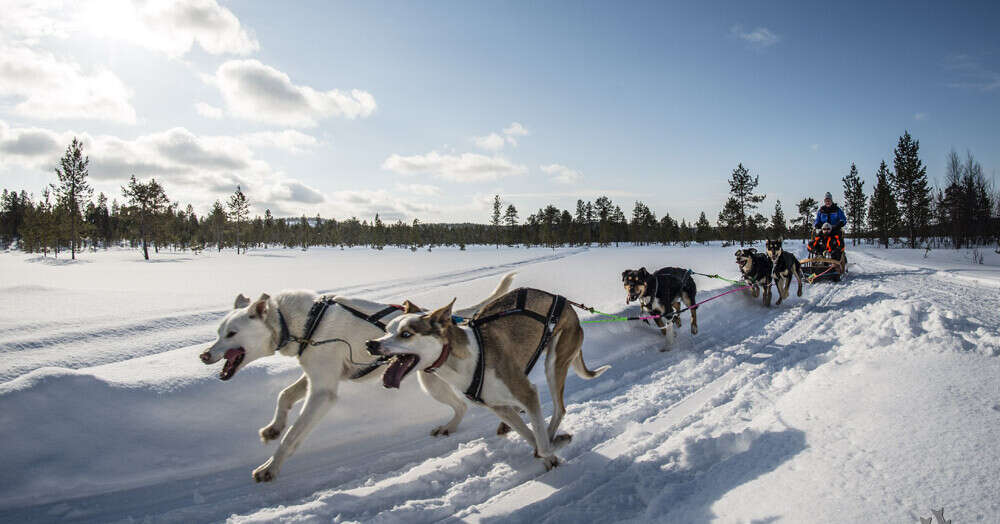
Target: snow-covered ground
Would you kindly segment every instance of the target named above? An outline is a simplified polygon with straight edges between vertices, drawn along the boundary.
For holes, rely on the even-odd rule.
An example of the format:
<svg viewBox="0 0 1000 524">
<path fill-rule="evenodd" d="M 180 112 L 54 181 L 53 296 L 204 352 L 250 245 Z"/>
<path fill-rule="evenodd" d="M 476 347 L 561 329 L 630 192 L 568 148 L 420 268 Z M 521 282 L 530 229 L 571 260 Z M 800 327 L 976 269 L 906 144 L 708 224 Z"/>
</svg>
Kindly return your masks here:
<svg viewBox="0 0 1000 524">
<path fill-rule="evenodd" d="M 387 301 L 412 300 L 424 306 L 478 301 L 510 270 L 519 272 L 515 284 L 545 288 L 612 313 L 626 311 L 619 273 L 627 267 L 672 265 L 734 277 L 733 248 L 691 246 L 682 248 L 500 249 L 476 247 L 468 251 L 270 250 L 249 253 L 160 254 L 156 263 L 143 263 L 135 252 L 86 253 L 76 264 L 15 253 L 0 256 L 0 446 L 7 470 L 0 488 L 0 511 L 5 521 L 178 522 L 222 521 L 509 522 L 915 522 L 942 505 L 953 522 L 1000 522 L 1000 257 L 986 250 L 986 265 L 972 264 L 967 252 L 852 249 L 850 277 L 843 282 L 808 285 L 803 296 L 767 310 L 751 297 L 735 293 L 700 308 L 700 334 L 691 336 L 686 317 L 673 351 L 661 353 L 662 336 L 642 322 L 587 324 L 583 353 L 590 368 L 611 363 L 612 369 L 594 381 L 569 378 L 564 429 L 575 438 L 558 452 L 564 464 L 547 473 L 518 436 L 495 437 L 496 417 L 473 406 L 457 434 L 438 439 L 428 433 L 451 413 L 424 396 L 412 377 L 397 391 L 383 390 L 378 382 L 345 385 L 338 403 L 271 484 L 254 484 L 249 472 L 269 456 L 256 431 L 270 420 L 276 393 L 298 376 L 295 360 L 279 356 L 255 362 L 226 384 L 197 359 L 235 296 L 303 287 Z M 725 282 L 696 277 L 701 299 L 729 289 Z"/>
</svg>

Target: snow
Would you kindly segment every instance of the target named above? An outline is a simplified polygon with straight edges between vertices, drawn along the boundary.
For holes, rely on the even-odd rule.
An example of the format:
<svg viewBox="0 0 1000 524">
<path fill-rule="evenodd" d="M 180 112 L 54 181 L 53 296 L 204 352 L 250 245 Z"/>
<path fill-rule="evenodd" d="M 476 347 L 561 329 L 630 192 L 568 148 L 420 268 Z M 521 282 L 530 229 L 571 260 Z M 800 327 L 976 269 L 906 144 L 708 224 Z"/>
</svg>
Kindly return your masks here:
<svg viewBox="0 0 1000 524">
<path fill-rule="evenodd" d="M 433 438 L 428 432 L 451 412 L 426 397 L 410 377 L 399 391 L 382 389 L 377 381 L 343 385 L 340 400 L 271 484 L 253 484 L 249 472 L 271 454 L 255 433 L 271 418 L 276 393 L 299 376 L 294 359 L 278 356 L 254 362 L 226 384 L 197 359 L 236 294 L 256 295 L 286 288 L 311 288 L 384 301 L 412 300 L 420 305 L 469 304 L 488 294 L 504 272 L 517 270 L 515 284 L 544 288 L 609 313 L 627 312 L 619 276 L 624 268 L 675 266 L 735 277 L 734 248 L 694 246 L 541 249 L 471 247 L 468 251 L 260 250 L 241 257 L 231 253 L 160 253 L 157 263 L 144 263 L 134 251 L 86 253 L 74 264 L 15 253 L 0 254 L 0 423 L 0 442 L 9 481 L 0 484 L 0 509 L 9 521 L 158 522 L 236 521 L 507 522 L 631 521 L 636 522 L 915 522 L 941 506 L 955 523 L 1000 521 L 1000 295 L 1000 257 L 985 249 L 985 265 L 973 264 L 969 251 L 852 248 L 850 274 L 841 284 L 818 283 L 770 310 L 741 292 L 700 307 L 698 335 L 691 336 L 686 316 L 672 350 L 665 353 L 659 332 L 641 322 L 586 324 L 583 352 L 589 368 L 611 363 L 612 369 L 594 381 L 568 379 L 563 429 L 575 438 L 557 452 L 564 464 L 547 473 L 519 436 L 497 437 L 495 416 L 475 405 L 451 437 Z M 727 283 L 698 276 L 699 300 L 731 289 Z M 547 388 L 542 387 L 543 406 L 549 411 Z"/>
</svg>

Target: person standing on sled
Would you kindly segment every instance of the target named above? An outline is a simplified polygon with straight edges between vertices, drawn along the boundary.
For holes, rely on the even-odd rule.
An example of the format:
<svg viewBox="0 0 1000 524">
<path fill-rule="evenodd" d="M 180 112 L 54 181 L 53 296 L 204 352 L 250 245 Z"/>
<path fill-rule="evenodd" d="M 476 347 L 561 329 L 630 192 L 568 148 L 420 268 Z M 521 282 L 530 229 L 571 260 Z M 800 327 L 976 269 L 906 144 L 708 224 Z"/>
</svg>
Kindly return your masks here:
<svg viewBox="0 0 1000 524">
<path fill-rule="evenodd" d="M 824 254 L 830 258 L 839 259 L 843 248 L 841 230 L 846 223 L 846 214 L 833 202 L 831 193 L 827 192 L 824 199 L 824 204 L 817 213 L 814 223 L 816 234 L 809 246 L 809 252 Z"/>
</svg>

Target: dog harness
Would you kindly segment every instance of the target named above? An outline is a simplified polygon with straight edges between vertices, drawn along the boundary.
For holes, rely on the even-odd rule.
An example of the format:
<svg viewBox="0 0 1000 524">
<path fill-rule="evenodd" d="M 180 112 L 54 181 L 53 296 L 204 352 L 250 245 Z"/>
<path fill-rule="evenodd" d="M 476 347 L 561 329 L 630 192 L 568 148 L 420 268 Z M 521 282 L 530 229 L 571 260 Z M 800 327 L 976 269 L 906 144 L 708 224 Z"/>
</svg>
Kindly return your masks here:
<svg viewBox="0 0 1000 524">
<path fill-rule="evenodd" d="M 337 338 L 321 341 L 313 341 L 312 338 L 328 308 L 336 304 L 353 315 L 385 331 L 386 325 L 381 319 L 394 312 L 404 310 L 401 305 L 392 305 L 372 314 L 366 314 L 352 307 L 337 301 L 332 297 L 319 297 L 313 304 L 308 313 L 303 337 L 296 337 L 290 334 L 287 324 L 282 313 L 278 310 L 281 329 L 280 339 L 277 348 L 279 350 L 292 341 L 299 343 L 298 355 L 300 358 L 309 345 L 319 345 L 334 342 L 348 343 L 344 339 Z M 377 359 L 355 373 L 350 378 L 356 379 L 367 375 L 382 365 L 385 360 Z"/>
<path fill-rule="evenodd" d="M 544 328 L 539 344 L 524 370 L 525 375 L 530 373 L 552 335 L 553 328 L 558 322 L 565 307 L 566 299 L 560 295 L 555 295 L 546 317 L 534 311 L 524 309 L 528 288 L 521 288 L 517 290 L 516 303 L 514 308 L 483 317 L 469 320 L 468 324 L 475 336 L 479 350 L 479 356 L 475 372 L 471 384 L 465 392 L 465 396 L 474 402 L 483 403 L 481 395 L 484 380 L 485 368 L 485 350 L 481 330 L 482 326 L 501 318 L 518 314 L 527 316 L 543 324 Z"/>
</svg>

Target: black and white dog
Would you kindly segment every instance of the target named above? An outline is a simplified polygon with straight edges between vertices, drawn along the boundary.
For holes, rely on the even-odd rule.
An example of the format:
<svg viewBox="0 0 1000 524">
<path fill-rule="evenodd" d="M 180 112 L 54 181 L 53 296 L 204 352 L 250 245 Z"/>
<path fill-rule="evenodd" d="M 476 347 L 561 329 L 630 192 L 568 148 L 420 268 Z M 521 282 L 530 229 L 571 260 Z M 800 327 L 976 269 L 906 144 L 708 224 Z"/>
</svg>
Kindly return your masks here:
<svg viewBox="0 0 1000 524">
<path fill-rule="evenodd" d="M 771 260 L 767 255 L 760 253 L 754 248 L 748 248 L 735 251 L 736 260 L 745 282 L 752 287 L 752 295 L 757 298 L 763 290 L 763 304 L 769 308 L 771 304 L 771 292 L 773 264 Z"/>
<path fill-rule="evenodd" d="M 688 270 L 672 267 L 665 267 L 651 274 L 643 267 L 637 270 L 626 270 L 621 274 L 626 294 L 626 303 L 638 300 L 644 314 L 660 316 L 654 320 L 664 336 L 668 338 L 668 344 L 672 344 L 675 332 L 663 322 L 664 317 L 681 309 L 680 301 L 690 308 L 696 301 L 696 285 Z M 697 308 L 691 308 L 691 334 L 697 334 Z M 673 319 L 673 325 L 678 328 L 682 324 L 678 314 Z"/>
<path fill-rule="evenodd" d="M 802 286 L 803 274 L 800 263 L 797 258 L 792 254 L 783 250 L 783 240 L 766 240 L 766 251 L 773 264 L 773 269 L 772 273 L 779 295 L 776 305 L 780 305 L 789 295 L 788 290 L 793 276 L 797 279 L 797 296 L 802 297 Z"/>
</svg>

